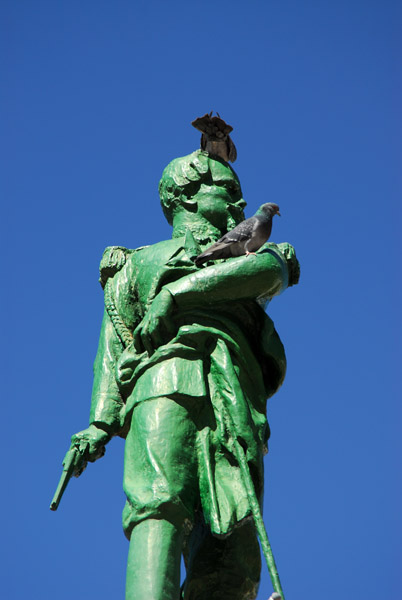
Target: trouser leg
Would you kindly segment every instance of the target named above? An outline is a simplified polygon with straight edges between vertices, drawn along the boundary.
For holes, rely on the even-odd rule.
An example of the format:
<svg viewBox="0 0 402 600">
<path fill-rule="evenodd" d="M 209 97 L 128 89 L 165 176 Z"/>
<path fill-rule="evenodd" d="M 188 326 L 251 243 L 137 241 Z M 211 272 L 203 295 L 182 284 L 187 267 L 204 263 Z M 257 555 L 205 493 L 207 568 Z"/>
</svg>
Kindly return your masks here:
<svg viewBox="0 0 402 600">
<path fill-rule="evenodd" d="M 218 538 L 212 535 L 208 527 L 202 522 L 197 523 L 192 532 L 186 548 L 187 575 L 183 592 L 183 600 L 252 600 L 256 598 L 258 590 L 261 567 L 261 559 L 259 546 L 254 524 L 250 521 L 235 529 L 232 534 L 224 538 Z"/>
<path fill-rule="evenodd" d="M 130 540 L 126 585 L 126 600 L 178 600 L 180 588 L 180 565 L 183 537 L 183 530 L 186 519 L 192 520 L 195 506 L 199 497 L 195 443 L 196 428 L 188 407 L 168 398 L 158 398 L 144 402 L 136 407 L 133 412 L 131 428 L 126 440 L 125 455 L 124 489 L 127 496 L 127 502 L 123 515 L 124 529 Z"/>
<path fill-rule="evenodd" d="M 183 528 L 164 520 L 148 519 L 137 524 L 134 528 L 131 536 L 127 567 L 126 588 L 126 600 L 179 600 L 181 551 L 182 547 Z"/>
</svg>

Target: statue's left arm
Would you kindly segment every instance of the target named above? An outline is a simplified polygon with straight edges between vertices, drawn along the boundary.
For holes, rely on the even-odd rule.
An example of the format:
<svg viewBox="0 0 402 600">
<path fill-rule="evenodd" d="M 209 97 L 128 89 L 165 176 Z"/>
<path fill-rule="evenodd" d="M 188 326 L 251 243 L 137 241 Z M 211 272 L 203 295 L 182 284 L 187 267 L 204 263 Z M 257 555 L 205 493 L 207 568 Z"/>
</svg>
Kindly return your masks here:
<svg viewBox="0 0 402 600">
<path fill-rule="evenodd" d="M 134 335 L 136 348 L 140 351 L 143 347 L 150 353 L 173 334 L 171 318 L 173 312 L 187 309 L 209 307 L 222 303 L 239 300 L 252 299 L 263 297 L 271 298 L 298 282 L 299 266 L 293 247 L 288 244 L 268 244 L 254 256 L 245 256 L 231 259 L 203 268 L 172 283 L 165 285 L 156 297 L 142 322 L 137 328 Z"/>
<path fill-rule="evenodd" d="M 178 308 L 190 308 L 194 306 L 206 305 L 234 300 L 253 299 L 261 297 L 272 297 L 279 294 L 285 289 L 297 283 L 298 279 L 297 261 L 293 247 L 288 244 L 267 244 L 263 249 L 255 255 L 245 256 L 230 259 L 199 270 L 165 287 L 172 295 Z"/>
</svg>

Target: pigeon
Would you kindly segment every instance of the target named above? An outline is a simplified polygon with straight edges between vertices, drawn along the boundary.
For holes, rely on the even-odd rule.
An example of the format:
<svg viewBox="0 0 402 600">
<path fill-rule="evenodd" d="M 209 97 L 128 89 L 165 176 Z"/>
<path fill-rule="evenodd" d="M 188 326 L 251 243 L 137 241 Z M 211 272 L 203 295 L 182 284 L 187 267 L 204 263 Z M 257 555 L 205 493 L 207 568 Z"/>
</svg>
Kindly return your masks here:
<svg viewBox="0 0 402 600">
<path fill-rule="evenodd" d="M 234 162 L 237 157 L 237 152 L 234 144 L 229 135 L 233 128 L 224 121 L 218 114 L 212 117 L 212 111 L 192 121 L 192 125 L 197 129 L 202 132 L 201 141 L 201 149 L 218 156 L 227 162 Z"/>
<path fill-rule="evenodd" d="M 259 208 L 254 216 L 243 221 L 194 259 L 196 266 L 200 266 L 207 261 L 230 257 L 253 254 L 268 240 L 271 233 L 272 225 L 272 219 L 275 214 L 280 215 L 278 205 L 273 203 L 265 203 Z"/>
</svg>

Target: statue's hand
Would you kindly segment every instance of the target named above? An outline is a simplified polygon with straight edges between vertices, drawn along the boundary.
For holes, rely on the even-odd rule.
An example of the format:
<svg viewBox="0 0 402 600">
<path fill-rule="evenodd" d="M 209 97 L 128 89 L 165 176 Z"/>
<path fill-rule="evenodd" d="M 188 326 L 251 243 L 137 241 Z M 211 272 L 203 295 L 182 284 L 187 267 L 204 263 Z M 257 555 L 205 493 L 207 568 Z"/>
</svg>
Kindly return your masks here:
<svg viewBox="0 0 402 600">
<path fill-rule="evenodd" d="M 91 424 L 88 428 L 81 431 L 72 436 L 70 450 L 74 449 L 78 450 L 74 462 L 74 474 L 77 478 L 85 469 L 88 461 L 93 462 L 102 457 L 105 453 L 105 445 L 107 444 L 111 437 L 107 432 Z"/>
<path fill-rule="evenodd" d="M 281 243 L 277 245 L 279 249 L 285 257 L 287 263 L 289 275 L 288 287 L 295 285 L 299 282 L 300 274 L 300 265 L 298 260 L 296 256 L 295 249 L 288 243 Z"/>
<path fill-rule="evenodd" d="M 174 328 L 171 319 L 174 303 L 172 295 L 166 289 L 162 289 L 154 299 L 144 318 L 134 331 L 134 346 L 137 353 L 141 353 L 145 350 L 151 355 L 159 347 L 167 342 L 174 334 Z"/>
</svg>

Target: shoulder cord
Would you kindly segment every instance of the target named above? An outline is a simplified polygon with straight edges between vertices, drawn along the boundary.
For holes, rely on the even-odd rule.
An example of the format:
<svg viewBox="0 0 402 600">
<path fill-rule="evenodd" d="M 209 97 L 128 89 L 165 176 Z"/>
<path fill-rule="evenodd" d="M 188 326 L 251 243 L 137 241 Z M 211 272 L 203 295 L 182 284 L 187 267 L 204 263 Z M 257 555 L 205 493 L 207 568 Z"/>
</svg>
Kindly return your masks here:
<svg viewBox="0 0 402 600">
<path fill-rule="evenodd" d="M 105 285 L 104 291 L 105 307 L 114 327 L 116 333 L 124 349 L 131 344 L 133 340 L 133 334 L 128 328 L 123 321 L 117 309 L 114 301 L 112 289 L 111 284 L 111 278 L 109 278 Z"/>
</svg>

